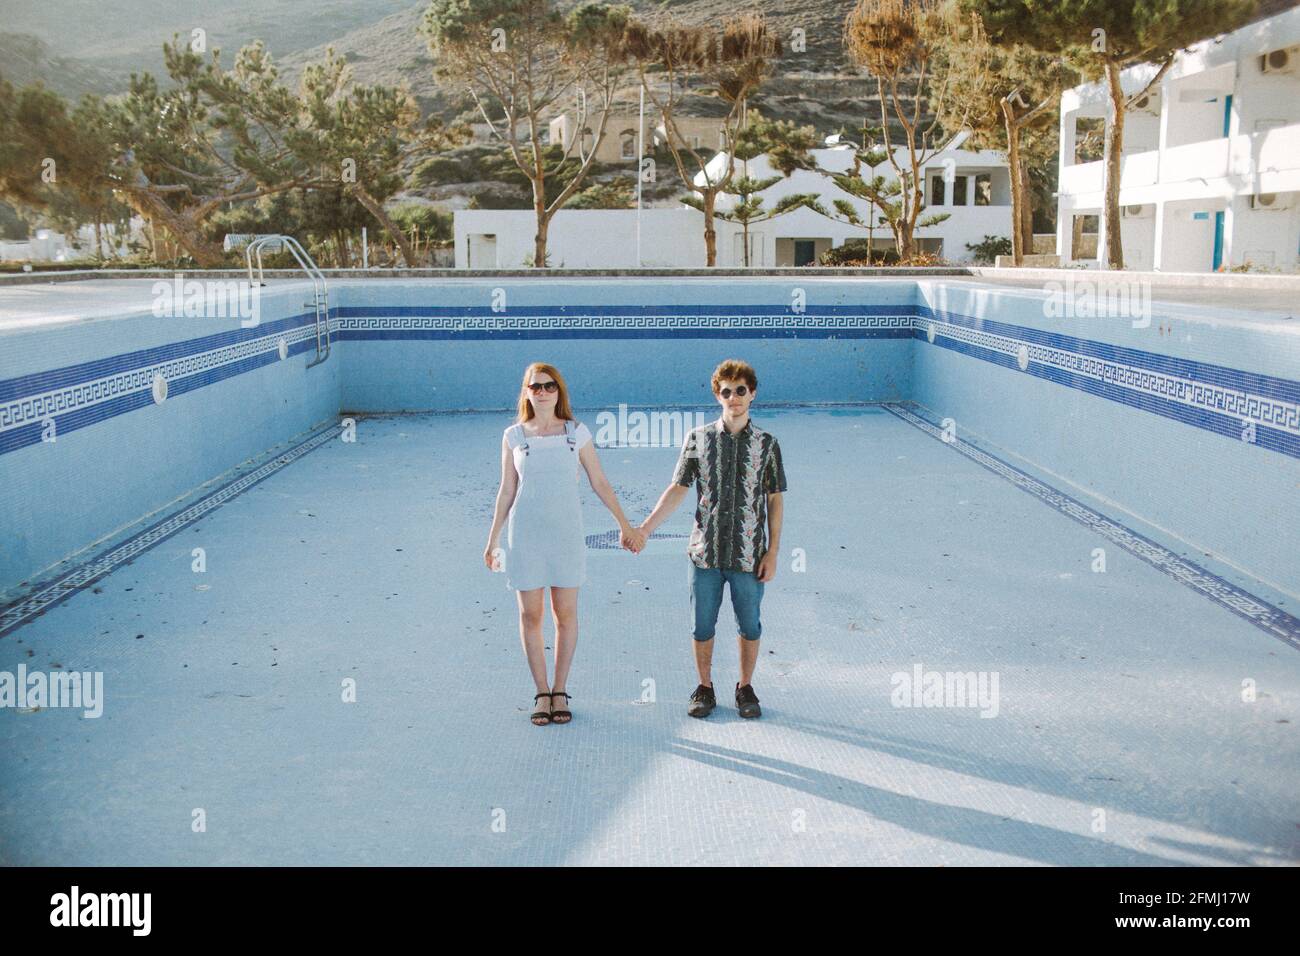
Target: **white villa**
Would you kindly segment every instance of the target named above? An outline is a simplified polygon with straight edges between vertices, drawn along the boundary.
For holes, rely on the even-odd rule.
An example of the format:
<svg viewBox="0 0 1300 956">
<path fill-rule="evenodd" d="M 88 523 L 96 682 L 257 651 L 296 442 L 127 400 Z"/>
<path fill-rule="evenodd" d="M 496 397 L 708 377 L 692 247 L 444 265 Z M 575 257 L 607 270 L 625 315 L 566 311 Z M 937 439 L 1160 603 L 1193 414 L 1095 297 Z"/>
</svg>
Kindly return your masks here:
<svg viewBox="0 0 1300 956">
<path fill-rule="evenodd" d="M 1126 115 L 1120 191 L 1122 243 L 1126 268 L 1158 271 L 1205 272 L 1241 266 L 1294 273 L 1300 263 L 1300 54 L 1300 8 L 1293 8 L 1182 52 L 1159 84 Z M 1098 236 L 1096 260 L 1074 248 L 1076 217 L 1101 231 L 1104 174 L 1097 131 L 1108 115 L 1108 98 L 1103 84 L 1085 84 L 1064 93 L 1061 105 L 1057 250 L 1063 264 L 1082 261 L 1101 266 L 1105 263 L 1105 234 Z M 1145 64 L 1123 71 L 1122 86 L 1129 95 L 1142 89 L 1156 73 L 1156 66 Z M 1089 131 L 1098 145 L 1089 151 L 1079 149 Z"/>
<path fill-rule="evenodd" d="M 1011 237 L 1011 202 L 1009 169 L 1001 153 L 990 151 L 969 152 L 960 148 L 969 135 L 962 132 L 926 160 L 923 168 L 925 203 L 920 219 L 940 213 L 949 215 L 942 223 L 916 230 L 918 249 L 954 261 L 969 261 L 972 256 L 966 245 L 980 242 L 986 235 Z M 768 221 L 750 225 L 751 266 L 802 266 L 847 241 L 867 238 L 867 230 L 826 217 L 805 207 Z M 869 204 L 840 190 L 827 176 L 813 170 L 796 170 L 761 193 L 765 208 L 772 208 L 785 196 L 803 193 L 819 194 L 822 206 L 832 213 L 834 200 L 845 200 L 855 207 L 864 223 L 871 217 Z M 852 168 L 853 148 L 847 144 L 809 151 L 820 169 L 843 174 Z M 744 260 L 742 229 L 734 225 L 727 250 L 719 249 L 720 264 L 741 265 Z M 750 177 L 761 180 L 778 174 L 763 155 L 745 164 L 736 161 L 736 176 L 744 164 Z M 877 251 L 895 247 L 888 226 L 877 226 L 872 243 Z M 720 152 L 708 165 L 708 175 L 714 178 L 722 176 L 728 158 Z M 887 161 L 873 171 L 888 182 L 897 178 L 892 164 Z M 717 205 L 727 211 L 739 201 L 738 196 L 723 194 Z M 907 169 L 905 147 L 895 149 L 896 162 Z M 697 184 L 705 182 L 703 172 L 696 177 Z M 864 169 L 863 178 L 874 173 Z"/>
<path fill-rule="evenodd" d="M 597 160 L 608 163 L 627 162 L 635 164 L 638 146 L 643 145 L 647 154 L 667 143 L 668 136 L 664 121 L 651 111 L 640 116 L 636 109 L 611 110 L 603 139 L 596 151 Z M 724 145 L 723 118 L 676 116 L 675 125 L 679 133 L 692 148 L 720 148 Z M 565 112 L 552 119 L 547 127 L 548 143 L 570 149 L 576 132 L 577 115 Z M 590 151 L 595 131 L 600 125 L 602 115 L 598 113 L 588 118 L 583 128 L 582 152 Z M 642 127 L 639 141 L 638 126 Z"/>
<path fill-rule="evenodd" d="M 674 208 L 644 208 L 640 213 L 638 261 L 638 210 L 561 210 L 551 222 L 547 243 L 552 268 L 654 268 L 697 267 L 705 264 L 702 213 L 680 205 Z M 949 213 L 945 222 L 916 231 L 919 248 L 953 261 L 969 261 L 973 255 L 966 247 L 989 235 L 1009 238 L 1011 226 L 1010 185 L 1006 161 L 999 152 L 961 150 L 967 135 L 959 134 L 946 147 L 929 157 L 924 167 L 926 204 L 921 216 Z M 456 268 L 517 268 L 532 260 L 535 220 L 532 210 L 458 210 L 453 214 Z M 816 261 L 824 252 L 849 240 L 867 238 L 867 231 L 802 208 L 750 227 L 750 266 L 800 266 Z M 816 192 L 828 211 L 837 197 L 853 203 L 864 222 L 868 217 L 868 204 L 839 190 L 829 178 L 817 172 L 800 170 L 761 193 L 765 208 L 771 208 L 785 195 Z M 719 267 L 744 266 L 743 231 L 741 225 L 717 218 Z M 852 147 L 834 145 L 811 151 L 821 168 L 842 173 L 852 167 Z M 764 155 L 748 162 L 749 175 L 757 179 L 774 175 Z M 875 229 L 875 248 L 882 251 L 894 246 L 888 227 Z M 720 176 L 728 157 L 721 152 L 710 162 L 709 175 Z M 738 198 L 725 194 L 719 198 L 719 209 L 728 210 Z M 874 171 L 888 180 L 895 177 L 888 161 Z"/>
</svg>

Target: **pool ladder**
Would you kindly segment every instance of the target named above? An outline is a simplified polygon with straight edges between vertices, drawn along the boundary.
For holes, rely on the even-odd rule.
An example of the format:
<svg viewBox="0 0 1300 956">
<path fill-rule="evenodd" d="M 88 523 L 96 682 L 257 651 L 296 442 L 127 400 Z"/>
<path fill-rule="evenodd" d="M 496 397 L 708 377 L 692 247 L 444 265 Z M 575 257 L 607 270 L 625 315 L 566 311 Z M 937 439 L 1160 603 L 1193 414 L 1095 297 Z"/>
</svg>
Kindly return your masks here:
<svg viewBox="0 0 1300 956">
<path fill-rule="evenodd" d="M 313 299 L 303 306 L 313 308 L 315 316 L 316 358 L 308 364 L 308 369 L 323 362 L 329 357 L 331 342 L 329 323 L 329 306 L 327 281 L 323 273 L 312 258 L 293 236 L 279 234 L 259 234 L 246 245 L 246 258 L 250 283 L 256 286 L 264 286 L 262 256 L 263 249 L 272 246 L 288 248 L 300 267 L 313 282 Z M 256 257 L 257 276 L 255 280 L 253 269 L 254 253 Z"/>
</svg>

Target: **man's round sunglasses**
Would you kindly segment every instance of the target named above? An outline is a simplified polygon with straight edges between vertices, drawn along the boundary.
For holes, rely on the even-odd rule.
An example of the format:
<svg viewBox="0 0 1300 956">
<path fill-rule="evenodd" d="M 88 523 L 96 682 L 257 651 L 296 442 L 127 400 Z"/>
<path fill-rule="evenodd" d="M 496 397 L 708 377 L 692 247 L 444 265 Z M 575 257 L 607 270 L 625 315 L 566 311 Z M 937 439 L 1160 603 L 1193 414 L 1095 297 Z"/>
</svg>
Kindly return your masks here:
<svg viewBox="0 0 1300 956">
<path fill-rule="evenodd" d="M 743 397 L 749 393 L 748 389 L 744 384 L 735 388 L 734 392 L 739 397 Z M 724 399 L 730 398 L 733 390 L 729 387 L 724 387 L 719 390 L 720 396 Z"/>
<path fill-rule="evenodd" d="M 548 393 L 552 393 L 558 391 L 558 383 L 554 381 L 548 381 L 543 383 L 530 383 L 526 386 L 535 394 L 539 393 L 544 390 Z"/>
</svg>

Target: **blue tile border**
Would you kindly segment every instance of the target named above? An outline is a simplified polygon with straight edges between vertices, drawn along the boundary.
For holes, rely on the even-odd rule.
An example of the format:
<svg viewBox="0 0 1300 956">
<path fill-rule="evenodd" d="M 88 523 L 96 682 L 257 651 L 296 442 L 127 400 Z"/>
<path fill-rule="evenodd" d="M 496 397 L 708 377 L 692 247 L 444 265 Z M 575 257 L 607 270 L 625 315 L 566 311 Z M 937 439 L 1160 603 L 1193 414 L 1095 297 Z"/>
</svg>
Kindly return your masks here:
<svg viewBox="0 0 1300 956">
<path fill-rule="evenodd" d="M 670 330 L 666 329 L 564 329 L 466 330 L 462 331 L 425 329 L 409 330 L 368 330 L 361 332 L 344 328 L 333 336 L 334 341 L 480 340 L 525 339 L 553 340 L 596 339 L 742 339 L 759 338 L 804 339 L 911 339 L 915 334 L 908 328 L 852 329 L 784 329 L 734 327 L 725 330 L 695 329 Z"/>
<path fill-rule="evenodd" d="M 119 355 L 86 363 L 0 381 L 0 395 L 11 396 L 0 400 L 0 455 L 41 442 L 45 421 L 53 420 L 56 434 L 64 434 L 155 404 L 151 388 L 156 375 L 166 380 L 168 399 L 280 361 L 280 343 L 284 342 L 284 359 L 315 349 L 315 316 L 305 313 L 285 319 Z"/>
<path fill-rule="evenodd" d="M 569 305 L 547 306 L 517 305 L 499 312 L 488 306 L 441 306 L 427 305 L 405 306 L 340 306 L 337 311 L 338 316 L 345 319 L 381 317 L 426 318 L 496 319 L 503 321 L 508 318 L 520 316 L 538 316 L 552 318 L 597 315 L 601 316 L 655 318 L 694 318 L 700 316 L 760 316 L 765 318 L 838 317 L 850 318 L 917 314 L 918 307 L 912 304 L 867 305 L 823 305 L 809 304 L 803 312 L 795 312 L 789 306 L 754 304 L 674 305 Z"/>
<path fill-rule="evenodd" d="M 587 306 L 517 307 L 497 314 L 488 307 L 342 307 L 337 325 L 337 337 L 343 340 L 365 341 L 386 340 L 583 339 L 814 338 L 912 338 L 915 308 L 908 306 L 812 306 L 799 314 L 785 307 L 754 305 L 709 305 L 683 306 Z"/>
<path fill-rule="evenodd" d="M 314 322 L 314 314 L 302 314 L 260 324 L 254 328 L 230 330 L 190 339 L 186 339 L 78 364 L 21 376 L 0 381 L 0 404 L 51 390 L 87 383 L 123 372 L 130 371 L 212 351 L 239 343 L 291 331 Z"/>
<path fill-rule="evenodd" d="M 1012 483 L 1069 518 L 1083 525 L 1152 566 L 1293 648 L 1300 651 L 1300 619 L 1171 551 L 1158 543 L 988 452 L 956 436 L 944 440 L 942 428 L 915 412 L 922 407 L 912 403 L 887 403 L 883 406 L 897 417 L 951 447 L 964 456 Z"/>
<path fill-rule="evenodd" d="M 1098 341 L 939 310 L 927 308 L 922 309 L 922 318 L 1014 339 L 1046 348 L 1070 352 L 1108 362 L 1199 381 L 1211 385 L 1248 391 L 1281 401 L 1300 403 L 1300 381 L 1238 370 L 1225 366 L 1160 354 Z"/>
<path fill-rule="evenodd" d="M 1300 459 L 1300 403 L 1279 396 L 1300 395 L 1300 382 L 1149 353 L 1136 353 L 1152 359 L 1142 366 L 1130 365 L 1101 355 L 1131 355 L 1135 351 L 1091 342 L 1087 354 L 1066 349 L 1062 344 L 1083 342 L 1072 337 L 1038 332 L 1032 348 L 1026 340 L 1006 334 L 1019 328 L 987 321 L 935 322 L 923 322 L 915 334 L 922 342 L 994 364 L 1015 373 L 1029 375 L 1240 441 L 1248 423 L 1254 428 L 1252 445 Z M 1205 380 L 1186 377 L 1188 372 L 1207 376 Z"/>
</svg>

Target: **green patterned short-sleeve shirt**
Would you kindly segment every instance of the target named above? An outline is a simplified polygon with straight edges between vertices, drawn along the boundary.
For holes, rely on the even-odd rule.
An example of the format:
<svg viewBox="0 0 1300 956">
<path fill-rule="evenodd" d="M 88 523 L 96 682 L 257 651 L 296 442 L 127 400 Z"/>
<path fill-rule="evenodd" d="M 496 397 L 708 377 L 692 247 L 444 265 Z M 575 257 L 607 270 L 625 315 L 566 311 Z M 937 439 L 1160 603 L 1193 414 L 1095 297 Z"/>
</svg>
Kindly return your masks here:
<svg viewBox="0 0 1300 956">
<path fill-rule="evenodd" d="M 697 567 L 754 572 L 766 552 L 767 494 L 787 491 L 780 447 L 775 437 L 750 421 L 734 435 L 727 432 L 721 418 L 687 433 L 673 476 L 674 483 L 688 487 L 697 484 L 695 522 L 686 551 Z"/>
</svg>

